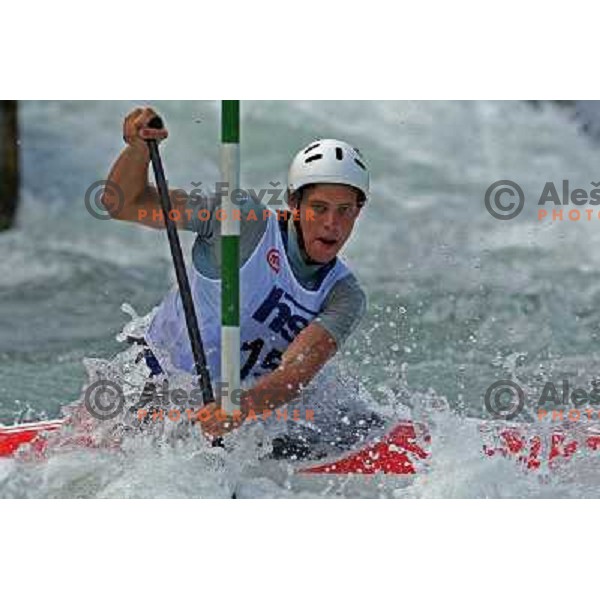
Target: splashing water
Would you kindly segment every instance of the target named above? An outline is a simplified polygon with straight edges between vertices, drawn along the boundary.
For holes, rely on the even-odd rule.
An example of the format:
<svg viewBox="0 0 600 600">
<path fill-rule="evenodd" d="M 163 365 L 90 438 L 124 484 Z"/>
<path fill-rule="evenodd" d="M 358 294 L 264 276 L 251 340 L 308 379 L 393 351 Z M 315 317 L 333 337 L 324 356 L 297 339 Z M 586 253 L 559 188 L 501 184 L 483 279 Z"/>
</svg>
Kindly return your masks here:
<svg viewBox="0 0 600 600">
<path fill-rule="evenodd" d="M 600 372 L 598 303 L 600 262 L 594 251 L 598 228 L 595 223 L 538 220 L 536 200 L 546 181 L 569 179 L 574 187 L 588 188 L 597 178 L 600 150 L 578 129 L 569 113 L 554 106 L 506 102 L 250 103 L 244 105 L 243 185 L 259 190 L 270 181 L 284 182 L 288 159 L 313 137 L 345 137 L 361 148 L 373 171 L 373 195 L 344 254 L 369 295 L 369 312 L 363 324 L 307 393 L 318 406 L 334 407 L 333 417 L 341 422 L 375 411 L 389 423 L 412 417 L 431 431 L 429 466 L 412 477 L 308 477 L 298 475 L 292 463 L 268 459 L 273 431 L 260 423 L 228 435 L 225 449 L 211 447 L 194 428 L 182 439 L 179 424 L 163 421 L 153 428 L 120 437 L 120 448 L 76 449 L 54 444 L 43 463 L 26 455 L 0 462 L 0 497 L 230 497 L 234 490 L 239 497 L 577 497 L 598 495 L 596 454 L 582 452 L 531 473 L 520 461 L 485 455 L 481 444 L 498 437 L 496 425 L 481 433 L 485 391 L 493 381 L 510 378 L 534 398 L 549 379 L 586 387 Z M 141 393 L 147 374 L 134 346 L 123 349 L 125 337 L 142 333 L 153 310 L 173 282 L 165 233 L 91 218 L 82 201 L 89 184 L 104 178 L 121 147 L 121 120 L 135 102 L 33 103 L 22 103 L 23 200 L 17 229 L 0 236 L 0 292 L 0 422 L 7 424 L 57 417 L 66 412 L 74 421 L 72 428 L 85 428 L 85 419 L 76 409 L 88 384 L 103 376 L 122 383 L 129 403 Z M 170 184 L 188 188 L 201 179 L 205 190 L 218 178 L 218 107 L 217 103 L 155 102 L 172 134 L 162 150 Z M 508 177 L 521 185 L 528 200 L 520 217 L 510 222 L 494 221 L 484 208 L 483 197 L 489 184 Z M 109 446 L 115 432 L 110 422 L 94 428 L 94 435 Z M 546 445 L 551 424 L 519 422 L 540 431 Z M 182 233 L 184 255 L 188 258 L 193 237 Z M 569 426 L 569 435 L 580 436 L 582 426 Z M 121 304 L 132 320 L 124 325 Z M 98 133 L 89 144 L 89 127 Z"/>
</svg>

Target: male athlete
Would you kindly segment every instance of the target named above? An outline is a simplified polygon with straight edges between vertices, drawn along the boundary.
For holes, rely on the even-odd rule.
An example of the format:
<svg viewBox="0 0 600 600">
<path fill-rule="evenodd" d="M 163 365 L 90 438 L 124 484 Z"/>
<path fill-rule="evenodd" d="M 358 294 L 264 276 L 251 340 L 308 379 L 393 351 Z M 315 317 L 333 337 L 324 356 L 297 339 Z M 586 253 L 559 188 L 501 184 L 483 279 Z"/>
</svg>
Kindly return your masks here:
<svg viewBox="0 0 600 600">
<path fill-rule="evenodd" d="M 236 420 L 217 418 L 218 405 L 207 406 L 210 415 L 202 420 L 202 429 L 210 436 L 221 436 L 240 424 L 252 409 L 256 414 L 280 408 L 294 399 L 341 346 L 365 313 L 366 297 L 354 276 L 337 256 L 350 236 L 369 192 L 369 172 L 358 150 L 343 141 L 326 139 L 315 141 L 299 152 L 289 168 L 287 201 L 297 218 L 283 219 L 256 200 L 247 197 L 240 205 L 241 377 L 254 382 L 241 398 L 241 417 Z M 220 222 L 216 217 L 217 198 L 191 198 L 181 190 L 171 189 L 169 193 L 173 207 L 179 211 L 178 227 L 195 232 L 197 237 L 192 252 L 193 269 L 189 269 L 191 286 L 212 381 L 220 382 Z M 159 142 L 168 136 L 167 129 L 148 129 L 148 123 L 156 114 L 150 107 L 132 110 L 124 119 L 123 136 L 126 145 L 114 164 L 108 178 L 122 190 L 125 204 L 111 215 L 116 219 L 138 223 L 155 228 L 164 228 L 164 223 L 156 217 L 161 205 L 157 189 L 148 184 L 149 154 L 146 140 L 154 139 Z M 177 370 L 192 372 L 194 365 L 179 292 L 174 289 L 163 301 L 150 325 L 145 338 L 162 371 L 168 373 Z M 110 199 L 104 199 L 105 206 L 110 210 Z"/>
</svg>

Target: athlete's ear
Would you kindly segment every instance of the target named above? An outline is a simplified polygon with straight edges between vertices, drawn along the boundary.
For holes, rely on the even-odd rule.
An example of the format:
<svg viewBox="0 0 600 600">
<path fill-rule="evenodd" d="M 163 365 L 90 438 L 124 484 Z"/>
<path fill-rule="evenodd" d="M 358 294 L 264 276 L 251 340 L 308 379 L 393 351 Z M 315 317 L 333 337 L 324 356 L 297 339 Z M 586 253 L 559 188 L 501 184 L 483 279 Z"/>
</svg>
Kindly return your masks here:
<svg viewBox="0 0 600 600">
<path fill-rule="evenodd" d="M 289 188 L 287 191 L 286 189 L 286 200 L 289 207 L 293 210 L 299 208 L 299 203 L 298 201 L 299 197 L 299 193 L 298 191 L 290 192 Z"/>
<path fill-rule="evenodd" d="M 356 217 L 358 217 L 362 211 L 362 209 L 364 206 L 366 202 L 365 196 L 361 194 L 357 194 L 356 202 L 357 208 Z"/>
</svg>

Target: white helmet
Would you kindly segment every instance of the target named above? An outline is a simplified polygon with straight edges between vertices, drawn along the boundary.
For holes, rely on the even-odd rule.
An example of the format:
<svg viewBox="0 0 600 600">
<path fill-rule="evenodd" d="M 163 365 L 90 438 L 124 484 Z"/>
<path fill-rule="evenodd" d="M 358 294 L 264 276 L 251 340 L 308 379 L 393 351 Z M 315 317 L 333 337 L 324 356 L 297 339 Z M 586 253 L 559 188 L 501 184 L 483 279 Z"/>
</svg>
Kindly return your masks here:
<svg viewBox="0 0 600 600">
<path fill-rule="evenodd" d="M 290 166 L 288 174 L 288 189 L 291 194 L 307 184 L 325 183 L 333 183 L 350 185 L 361 191 L 366 199 L 369 192 L 369 172 L 359 151 L 345 142 L 334 139 L 323 139 L 314 141 L 298 153 L 294 158 Z"/>
</svg>

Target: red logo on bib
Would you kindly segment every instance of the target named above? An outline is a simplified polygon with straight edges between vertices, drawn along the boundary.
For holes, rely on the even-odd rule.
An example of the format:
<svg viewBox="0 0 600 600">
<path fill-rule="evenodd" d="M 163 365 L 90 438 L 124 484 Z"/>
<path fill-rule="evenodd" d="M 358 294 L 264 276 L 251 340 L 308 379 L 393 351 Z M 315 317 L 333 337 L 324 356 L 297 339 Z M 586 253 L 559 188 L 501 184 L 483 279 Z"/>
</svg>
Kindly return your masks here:
<svg viewBox="0 0 600 600">
<path fill-rule="evenodd" d="M 275 248 L 271 248 L 267 254 L 267 261 L 270 267 L 277 273 L 279 273 L 280 267 L 280 256 L 279 251 Z"/>
</svg>

